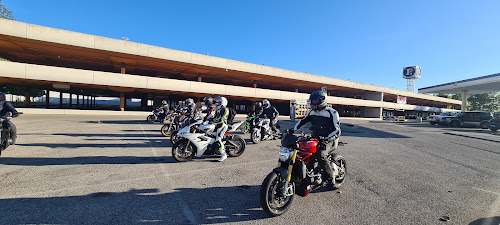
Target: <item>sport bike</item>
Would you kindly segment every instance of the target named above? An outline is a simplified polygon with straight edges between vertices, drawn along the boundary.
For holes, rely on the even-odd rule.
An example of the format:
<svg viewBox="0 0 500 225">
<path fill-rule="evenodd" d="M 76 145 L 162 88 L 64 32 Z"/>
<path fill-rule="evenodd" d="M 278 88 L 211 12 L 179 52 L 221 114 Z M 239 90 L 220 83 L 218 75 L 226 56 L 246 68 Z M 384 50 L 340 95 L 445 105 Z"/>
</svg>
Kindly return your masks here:
<svg viewBox="0 0 500 225">
<path fill-rule="evenodd" d="M 215 136 L 214 132 L 216 125 L 214 124 L 208 124 L 202 125 L 203 121 L 199 120 L 179 130 L 177 135 L 181 138 L 172 148 L 172 155 L 174 159 L 180 162 L 188 161 L 195 157 L 200 157 L 203 155 L 215 155 L 219 154 L 219 149 L 220 145 Z M 234 124 L 230 125 L 224 136 L 222 141 L 224 144 L 226 153 L 230 156 L 235 157 L 240 156 L 244 151 L 246 147 L 246 143 L 244 139 L 237 135 L 232 135 L 244 121 L 242 121 Z"/>
<path fill-rule="evenodd" d="M 256 117 L 255 115 L 248 115 L 246 120 L 244 124 L 240 127 L 241 132 L 244 134 L 248 133 L 252 130 L 255 123 Z"/>
<path fill-rule="evenodd" d="M 251 132 L 251 139 L 254 144 L 258 143 L 262 140 L 275 140 L 280 138 L 280 134 L 274 131 L 273 130 L 270 125 L 270 119 L 266 118 L 258 118 L 254 120 L 255 122 L 253 126 L 253 128 Z M 277 129 L 280 129 L 279 124 L 276 124 Z"/>
<path fill-rule="evenodd" d="M 346 164 L 345 159 L 341 156 L 332 152 L 334 148 L 328 153 L 328 158 L 334 171 L 334 180 L 328 181 L 327 176 L 320 167 L 318 160 L 315 156 L 319 140 L 308 135 L 294 136 L 293 131 L 287 130 L 282 138 L 278 166 L 270 173 L 266 177 L 261 186 L 260 193 L 260 202 L 261 206 L 265 212 L 272 216 L 278 216 L 283 214 L 290 208 L 296 194 L 303 197 L 307 197 L 308 193 L 319 188 L 327 186 L 331 189 L 336 189 L 341 187 L 344 182 L 346 173 Z M 343 146 L 343 143 L 338 144 Z"/>
</svg>

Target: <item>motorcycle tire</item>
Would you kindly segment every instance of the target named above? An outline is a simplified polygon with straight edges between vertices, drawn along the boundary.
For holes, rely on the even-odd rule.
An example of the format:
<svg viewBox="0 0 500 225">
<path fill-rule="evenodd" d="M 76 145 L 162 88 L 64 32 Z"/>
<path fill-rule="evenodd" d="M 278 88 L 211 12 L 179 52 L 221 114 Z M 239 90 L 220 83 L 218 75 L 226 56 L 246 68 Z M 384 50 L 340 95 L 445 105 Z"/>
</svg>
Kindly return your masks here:
<svg viewBox="0 0 500 225">
<path fill-rule="evenodd" d="M 290 196 L 286 197 L 281 197 L 278 193 L 281 189 L 280 183 L 285 183 L 285 178 L 281 178 L 277 173 L 273 172 L 267 175 L 261 186 L 259 198 L 260 200 L 260 204 L 263 210 L 269 215 L 274 217 L 279 216 L 283 214 L 290 208 L 294 198 L 294 194 Z M 295 192 L 295 186 L 293 186 L 293 192 Z"/>
<path fill-rule="evenodd" d="M 147 122 L 152 123 L 156 122 L 155 121 L 155 117 L 153 115 L 149 115 L 147 118 Z"/>
<path fill-rule="evenodd" d="M 234 136 L 230 138 L 228 136 L 228 140 L 226 140 L 226 144 L 225 148 L 228 155 L 232 157 L 237 157 L 241 155 L 242 155 L 245 150 L 246 146 L 246 143 L 244 139 L 237 135 Z M 230 141 L 237 145 L 237 147 L 228 142 Z"/>
<path fill-rule="evenodd" d="M 169 124 L 164 124 L 161 128 L 161 134 L 165 137 L 169 137 L 170 135 L 170 131 L 168 130 L 169 126 Z"/>
<path fill-rule="evenodd" d="M 333 154 L 330 160 L 335 160 L 335 162 L 331 162 L 333 165 L 336 161 L 336 165 L 341 168 L 339 168 L 339 175 L 335 177 L 335 184 L 331 184 L 331 188 L 332 190 L 339 189 L 343 184 L 345 180 L 346 172 L 346 162 L 343 156 L 337 154 Z"/>
<path fill-rule="evenodd" d="M 245 134 L 249 133 L 250 127 L 247 125 L 244 125 L 240 126 L 240 131 L 244 134 Z"/>
<path fill-rule="evenodd" d="M 170 136 L 170 140 L 172 144 L 173 145 L 174 145 L 182 139 L 182 138 L 177 135 L 178 133 L 177 129 L 176 131 L 173 131 Z"/>
<path fill-rule="evenodd" d="M 261 133 L 259 129 L 253 129 L 251 135 L 251 137 L 252 143 L 257 144 L 260 142 L 261 138 Z"/>
<path fill-rule="evenodd" d="M 175 160 L 179 162 L 186 162 L 192 160 L 192 159 L 196 153 L 196 146 L 192 143 L 186 139 L 182 139 L 184 140 L 181 140 L 177 143 L 173 145 L 172 150 L 172 155 Z"/>
</svg>

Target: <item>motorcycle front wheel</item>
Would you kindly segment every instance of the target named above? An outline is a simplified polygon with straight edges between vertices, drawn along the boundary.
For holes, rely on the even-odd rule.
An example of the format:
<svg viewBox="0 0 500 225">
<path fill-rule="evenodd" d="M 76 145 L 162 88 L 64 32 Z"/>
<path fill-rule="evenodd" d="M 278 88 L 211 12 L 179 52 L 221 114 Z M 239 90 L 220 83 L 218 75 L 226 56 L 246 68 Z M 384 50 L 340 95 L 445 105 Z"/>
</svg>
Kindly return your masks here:
<svg viewBox="0 0 500 225">
<path fill-rule="evenodd" d="M 225 148 L 228 155 L 232 157 L 237 157 L 243 154 L 244 151 L 246 147 L 246 143 L 244 139 L 237 135 L 236 135 L 232 137 L 228 137 L 228 140 L 226 141 Z"/>
<path fill-rule="evenodd" d="M 251 135 L 251 139 L 254 144 L 258 144 L 260 142 L 261 138 L 261 134 L 260 129 L 253 129 Z"/>
<path fill-rule="evenodd" d="M 171 136 L 170 135 L 169 124 L 164 124 L 161 128 L 161 134 L 165 137 Z"/>
<path fill-rule="evenodd" d="M 155 121 L 155 117 L 153 115 L 149 115 L 147 118 L 147 122 L 152 123 L 156 122 Z"/>
<path fill-rule="evenodd" d="M 261 185 L 260 194 L 260 204 L 264 211 L 271 216 L 279 216 L 283 214 L 290 208 L 294 198 L 294 194 L 287 196 L 282 196 L 282 189 L 286 182 L 285 178 L 283 178 L 276 173 L 272 171 L 265 179 Z M 295 187 L 292 182 L 292 193 L 295 193 Z"/>
<path fill-rule="evenodd" d="M 177 129 L 176 131 L 173 131 L 170 136 L 170 140 L 173 145 L 175 145 L 178 141 L 179 143 L 179 140 L 183 138 L 179 137 Z"/>
<path fill-rule="evenodd" d="M 184 139 L 173 145 L 172 150 L 172 155 L 175 160 L 179 162 L 186 162 L 193 159 L 194 156 L 196 152 L 196 146 L 192 143 L 186 139 Z"/>
</svg>

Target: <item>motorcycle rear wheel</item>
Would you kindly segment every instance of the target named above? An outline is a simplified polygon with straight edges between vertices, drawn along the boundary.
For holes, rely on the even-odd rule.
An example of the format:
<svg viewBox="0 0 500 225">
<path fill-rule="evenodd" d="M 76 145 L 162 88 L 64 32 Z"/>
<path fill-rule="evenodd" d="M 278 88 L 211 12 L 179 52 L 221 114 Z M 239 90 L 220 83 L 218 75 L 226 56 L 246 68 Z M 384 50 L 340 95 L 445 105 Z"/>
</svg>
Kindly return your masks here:
<svg viewBox="0 0 500 225">
<path fill-rule="evenodd" d="M 196 152 L 196 146 L 192 143 L 190 141 L 188 146 L 188 141 L 187 139 L 183 139 L 177 143 L 172 147 L 172 155 L 175 160 L 179 162 L 186 162 L 192 160 Z"/>
<path fill-rule="evenodd" d="M 290 208 L 293 201 L 295 195 L 287 196 L 285 197 L 280 194 L 282 186 L 286 183 L 285 178 L 283 178 L 274 172 L 269 173 L 261 185 L 260 194 L 260 204 L 264 211 L 271 216 L 279 216 L 283 214 Z M 295 187 L 292 182 L 293 188 L 293 193 L 295 193 Z"/>
<path fill-rule="evenodd" d="M 237 157 L 243 154 L 244 151 L 246 147 L 246 143 L 244 139 L 237 135 L 234 136 L 226 141 L 226 145 L 225 148 L 228 155 L 232 157 Z M 233 146 L 232 144 L 228 143 L 230 141 L 237 145 L 238 146 Z"/>
<path fill-rule="evenodd" d="M 335 184 L 333 184 L 331 188 L 334 189 L 339 189 L 343 184 L 345 180 L 346 172 L 346 162 L 343 156 L 337 154 L 333 154 L 333 160 L 335 160 L 336 161 L 339 168 L 339 176 L 338 174 L 335 178 Z M 332 164 L 335 162 L 331 162 Z M 332 159 L 331 157 L 330 160 Z"/>
<path fill-rule="evenodd" d="M 155 117 L 153 115 L 149 115 L 147 118 L 147 122 L 152 123 L 156 122 L 155 121 Z"/>
</svg>

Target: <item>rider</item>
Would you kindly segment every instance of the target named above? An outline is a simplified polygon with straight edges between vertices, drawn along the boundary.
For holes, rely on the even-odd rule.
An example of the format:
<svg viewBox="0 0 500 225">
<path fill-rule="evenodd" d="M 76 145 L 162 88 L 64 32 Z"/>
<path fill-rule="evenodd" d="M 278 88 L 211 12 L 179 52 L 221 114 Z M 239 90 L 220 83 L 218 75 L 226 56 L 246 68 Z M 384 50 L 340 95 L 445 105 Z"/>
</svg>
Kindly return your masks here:
<svg viewBox="0 0 500 225">
<path fill-rule="evenodd" d="M 205 117 L 204 116 L 203 121 L 209 121 L 214 118 L 215 114 L 215 107 L 213 103 L 213 98 L 209 96 L 208 96 L 203 99 L 204 103 L 205 101 L 205 105 L 207 108 L 207 113 Z"/>
<path fill-rule="evenodd" d="M 255 110 L 248 113 L 248 116 L 253 116 L 254 114 L 257 118 L 258 117 L 262 114 L 263 110 L 262 106 L 262 102 L 255 102 Z"/>
<path fill-rule="evenodd" d="M 161 114 L 161 118 L 165 119 L 169 111 L 169 106 L 167 101 L 165 100 L 162 101 L 162 106 L 159 108 L 163 110 L 163 113 Z"/>
<path fill-rule="evenodd" d="M 279 131 L 276 126 L 278 119 L 279 113 L 275 107 L 271 106 L 270 102 L 266 99 L 265 98 L 262 102 L 263 110 L 262 114 L 260 114 L 259 118 L 266 118 L 270 119 L 270 125 L 273 131 L 277 133 L 279 133 Z"/>
<path fill-rule="evenodd" d="M 331 148 L 336 149 L 338 143 L 338 139 L 341 133 L 339 117 L 338 112 L 327 105 L 327 96 L 325 92 L 319 91 L 314 91 L 309 98 L 311 109 L 306 114 L 306 116 L 295 125 L 294 130 L 295 131 L 299 129 L 308 122 L 311 122 L 312 127 L 317 128 L 312 131 L 312 137 L 318 138 L 319 144 L 317 149 L 316 156 L 322 168 L 329 177 L 329 181 L 333 182 L 333 170 L 328 159 L 328 154 Z"/>
<path fill-rule="evenodd" d="M 19 115 L 18 111 L 13 107 L 11 103 L 6 101 L 6 95 L 2 92 L 0 92 L 0 118 L 6 116 L 9 112 L 12 113 L 12 116 L 15 117 Z M 16 127 L 10 120 L 6 119 L 2 122 L 2 126 L 9 126 L 10 123 L 10 136 L 11 138 L 9 140 L 11 145 L 15 145 L 15 140 L 17 137 L 17 131 Z"/>
<path fill-rule="evenodd" d="M 229 113 L 229 111 L 226 107 L 228 102 L 226 98 L 225 97 L 221 97 L 219 96 L 214 98 L 215 105 L 216 107 L 216 111 L 215 116 L 213 120 L 213 124 L 216 124 L 215 131 L 216 129 L 216 139 L 219 143 L 219 149 L 221 156 L 221 157 L 218 161 L 222 162 L 223 161 L 227 158 L 227 153 L 226 155 L 224 144 L 222 141 L 224 135 L 228 128 L 227 122 Z"/>
<path fill-rule="evenodd" d="M 188 120 L 186 121 L 192 121 L 190 120 L 195 119 L 196 113 L 196 106 L 193 99 L 189 98 L 185 100 L 186 105 L 185 106 L 185 114 L 184 114 L 187 118 Z"/>
</svg>

